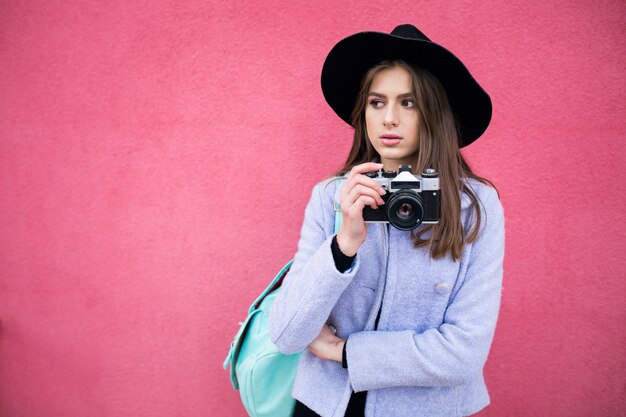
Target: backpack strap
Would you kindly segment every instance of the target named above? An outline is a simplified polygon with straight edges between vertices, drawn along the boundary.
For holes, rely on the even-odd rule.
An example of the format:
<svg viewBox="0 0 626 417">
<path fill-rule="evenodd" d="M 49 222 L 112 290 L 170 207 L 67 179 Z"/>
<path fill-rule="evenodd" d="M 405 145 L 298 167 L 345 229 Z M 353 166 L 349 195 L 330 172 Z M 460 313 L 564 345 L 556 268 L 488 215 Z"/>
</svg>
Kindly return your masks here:
<svg viewBox="0 0 626 417">
<path fill-rule="evenodd" d="M 340 229 L 342 222 L 342 215 L 341 208 L 339 200 L 339 191 L 342 184 L 346 177 L 340 177 L 335 180 L 336 184 L 336 190 L 334 200 L 334 209 L 335 215 L 334 230 L 334 234 L 337 234 Z"/>
<path fill-rule="evenodd" d="M 252 304 L 249 310 L 249 314 L 258 308 L 258 306 L 263 300 L 267 295 L 277 288 L 281 286 L 283 279 L 289 270 L 293 262 L 293 258 L 280 270 L 267 287 Z"/>
</svg>

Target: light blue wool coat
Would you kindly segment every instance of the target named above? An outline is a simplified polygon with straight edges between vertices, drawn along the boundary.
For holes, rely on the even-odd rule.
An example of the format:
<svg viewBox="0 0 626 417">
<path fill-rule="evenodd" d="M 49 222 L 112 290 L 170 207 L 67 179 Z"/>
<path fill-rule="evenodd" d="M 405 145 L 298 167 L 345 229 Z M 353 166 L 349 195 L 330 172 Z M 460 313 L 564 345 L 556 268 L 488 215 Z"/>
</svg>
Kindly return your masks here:
<svg viewBox="0 0 626 417">
<path fill-rule="evenodd" d="M 291 395 L 324 417 L 339 417 L 344 415 L 352 391 L 367 391 L 365 417 L 466 416 L 479 411 L 490 402 L 483 376 L 483 369 L 492 341 L 499 309 L 502 283 L 504 246 L 504 224 L 503 209 L 495 189 L 474 180 L 466 180 L 481 200 L 482 223 L 478 240 L 465 246 L 460 262 L 453 262 L 450 256 L 436 260 L 431 259 L 427 248 L 414 248 L 409 233 L 384 224 L 368 224 L 367 238 L 357 254 L 351 269 L 341 274 L 335 267 L 331 249 L 334 226 L 334 202 L 339 200 L 336 181 L 326 180 L 316 185 L 306 209 L 297 253 L 294 262 L 270 311 L 269 328 L 271 338 L 281 352 L 289 354 L 303 351 Z M 306 348 L 318 335 L 326 322 L 335 325 L 338 336 L 347 340 L 347 370 L 335 361 L 319 359 Z M 462 194 L 462 222 L 467 226 L 471 216 L 468 197 Z M 382 300 L 382 309 L 377 331 L 373 327 Z"/>
</svg>

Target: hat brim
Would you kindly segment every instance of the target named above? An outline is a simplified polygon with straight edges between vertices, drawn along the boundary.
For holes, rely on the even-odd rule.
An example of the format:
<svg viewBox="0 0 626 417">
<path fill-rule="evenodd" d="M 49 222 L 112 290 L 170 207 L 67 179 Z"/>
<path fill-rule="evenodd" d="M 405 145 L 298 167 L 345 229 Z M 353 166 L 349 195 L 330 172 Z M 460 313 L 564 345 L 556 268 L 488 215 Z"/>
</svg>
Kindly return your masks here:
<svg viewBox="0 0 626 417">
<path fill-rule="evenodd" d="M 459 147 L 467 146 L 483 134 L 488 126 L 492 115 L 492 106 L 490 97 L 472 76 L 463 63 L 453 54 L 442 46 L 426 40 L 410 39 L 379 32 L 362 32 L 350 36 L 338 42 L 329 53 L 324 63 L 321 76 L 322 91 L 327 102 L 339 117 L 347 123 L 351 124 L 350 118 L 359 90 L 362 77 L 370 68 L 384 60 L 398 59 L 431 72 L 441 83 L 445 89 L 450 105 L 459 125 Z"/>
</svg>

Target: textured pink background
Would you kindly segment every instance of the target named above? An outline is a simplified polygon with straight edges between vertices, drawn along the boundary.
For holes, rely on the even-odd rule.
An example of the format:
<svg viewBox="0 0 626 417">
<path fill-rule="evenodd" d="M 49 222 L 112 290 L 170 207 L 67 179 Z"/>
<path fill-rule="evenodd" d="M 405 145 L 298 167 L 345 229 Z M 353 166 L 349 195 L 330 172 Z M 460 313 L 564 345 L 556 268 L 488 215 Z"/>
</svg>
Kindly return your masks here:
<svg viewBox="0 0 626 417">
<path fill-rule="evenodd" d="M 480 416 L 618 416 L 626 409 L 626 354 L 624 169 L 626 34 L 626 7 L 623 1 L 541 1 L 533 2 L 467 1 L 315 2 L 271 1 L 30 1 L 0 0 L 0 413 L 1 417 L 157 416 L 244 416 L 244 411 L 221 366 L 231 339 L 253 298 L 295 250 L 304 208 L 312 185 L 340 166 L 350 143 L 350 131 L 324 103 L 318 79 L 325 54 L 338 39 L 360 30 L 390 31 L 397 23 L 411 22 L 462 58 L 493 98 L 494 119 L 485 136 L 466 150 L 475 169 L 498 185 L 508 219 L 503 302 L 496 336 L 485 372 L 493 403 Z"/>
</svg>

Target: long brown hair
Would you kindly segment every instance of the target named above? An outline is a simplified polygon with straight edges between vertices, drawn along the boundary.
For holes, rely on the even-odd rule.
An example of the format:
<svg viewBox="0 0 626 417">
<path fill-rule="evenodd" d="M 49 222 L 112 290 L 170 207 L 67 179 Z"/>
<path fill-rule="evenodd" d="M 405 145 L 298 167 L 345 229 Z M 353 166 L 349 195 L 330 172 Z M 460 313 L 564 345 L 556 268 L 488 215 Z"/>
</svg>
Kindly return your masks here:
<svg viewBox="0 0 626 417">
<path fill-rule="evenodd" d="M 382 70 L 400 66 L 409 72 L 419 120 L 418 147 L 417 159 L 413 165 L 413 173 L 420 173 L 426 168 L 434 168 L 439 172 L 441 195 L 441 216 L 438 224 L 424 224 L 410 232 L 415 247 L 429 246 L 431 258 L 443 258 L 449 251 L 454 261 L 460 260 L 464 244 L 473 242 L 477 237 L 481 222 L 481 214 L 478 197 L 463 179 L 471 178 L 495 187 L 490 181 L 475 174 L 461 153 L 458 144 L 458 132 L 454 116 L 444 89 L 439 80 L 426 70 L 412 66 L 401 60 L 384 61 L 370 69 L 362 79 L 361 86 L 351 117 L 354 134 L 352 147 L 343 167 L 334 175 L 343 175 L 353 167 L 365 162 L 380 160 L 380 157 L 368 138 L 365 120 L 365 110 L 368 103 L 368 95 L 374 77 Z M 470 198 L 470 208 L 473 212 L 471 224 L 464 230 L 461 220 L 461 191 Z M 422 237 L 427 231 L 432 231 L 429 238 Z"/>
</svg>

